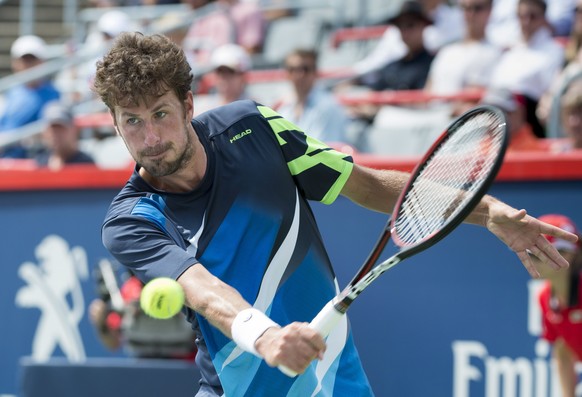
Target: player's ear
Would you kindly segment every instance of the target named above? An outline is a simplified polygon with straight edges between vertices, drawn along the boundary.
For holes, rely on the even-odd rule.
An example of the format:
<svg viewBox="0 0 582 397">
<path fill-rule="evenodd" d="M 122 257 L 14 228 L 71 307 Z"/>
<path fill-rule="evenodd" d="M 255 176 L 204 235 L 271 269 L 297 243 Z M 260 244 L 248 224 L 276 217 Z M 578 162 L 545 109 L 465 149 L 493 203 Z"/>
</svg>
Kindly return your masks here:
<svg viewBox="0 0 582 397">
<path fill-rule="evenodd" d="M 193 99 L 193 94 L 191 90 L 186 93 L 186 97 L 184 102 L 185 118 L 187 122 L 191 122 L 190 121 L 193 117 L 194 108 Z"/>
<path fill-rule="evenodd" d="M 117 135 L 121 135 L 117 125 L 116 117 L 115 116 L 115 112 L 113 110 L 109 110 L 109 112 L 113 122 L 113 125 Z"/>
</svg>

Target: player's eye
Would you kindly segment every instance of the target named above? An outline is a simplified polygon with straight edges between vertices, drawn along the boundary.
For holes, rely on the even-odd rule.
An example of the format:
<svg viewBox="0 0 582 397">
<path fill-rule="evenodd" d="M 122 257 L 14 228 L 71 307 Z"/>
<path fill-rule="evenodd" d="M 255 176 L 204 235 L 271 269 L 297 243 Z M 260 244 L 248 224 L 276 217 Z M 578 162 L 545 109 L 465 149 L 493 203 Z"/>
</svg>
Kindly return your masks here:
<svg viewBox="0 0 582 397">
<path fill-rule="evenodd" d="M 139 123 L 139 119 L 134 117 L 131 117 L 126 120 L 127 125 L 128 124 L 131 125 L 135 125 Z"/>
<path fill-rule="evenodd" d="M 167 112 L 163 111 L 159 111 L 155 113 L 155 117 L 159 119 L 164 118 L 167 114 Z"/>
</svg>

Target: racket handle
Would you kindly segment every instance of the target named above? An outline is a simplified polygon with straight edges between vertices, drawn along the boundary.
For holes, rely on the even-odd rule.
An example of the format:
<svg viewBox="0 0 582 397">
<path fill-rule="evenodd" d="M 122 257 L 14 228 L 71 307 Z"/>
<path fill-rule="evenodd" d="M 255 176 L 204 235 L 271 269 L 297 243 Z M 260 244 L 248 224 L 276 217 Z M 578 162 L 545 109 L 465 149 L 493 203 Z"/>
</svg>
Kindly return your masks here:
<svg viewBox="0 0 582 397">
<path fill-rule="evenodd" d="M 324 338 L 328 336 L 345 314 L 338 311 L 335 307 L 333 301 L 330 301 L 323 307 L 314 319 L 310 322 L 309 327 L 319 332 Z M 280 364 L 277 368 L 286 375 L 290 377 L 295 377 L 298 373 Z"/>
<path fill-rule="evenodd" d="M 327 337 L 336 326 L 345 314 L 341 312 L 336 309 L 333 301 L 329 301 L 320 311 L 314 319 L 310 322 L 309 327 L 313 329 L 318 331 L 324 338 Z"/>
</svg>

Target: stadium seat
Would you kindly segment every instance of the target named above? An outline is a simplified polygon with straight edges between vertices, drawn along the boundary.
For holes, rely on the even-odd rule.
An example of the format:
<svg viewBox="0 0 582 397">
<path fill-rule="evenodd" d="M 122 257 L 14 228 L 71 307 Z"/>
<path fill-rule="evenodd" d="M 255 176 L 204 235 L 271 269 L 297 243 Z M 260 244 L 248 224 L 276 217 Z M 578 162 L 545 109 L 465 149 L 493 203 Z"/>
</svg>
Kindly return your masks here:
<svg viewBox="0 0 582 397">
<path fill-rule="evenodd" d="M 411 156 L 423 154 L 446 127 L 450 121 L 450 107 L 446 105 L 438 105 L 440 106 L 416 108 L 393 106 L 382 106 L 376 115 L 374 121 L 367 131 L 367 142 L 370 153 L 386 155 Z"/>
</svg>

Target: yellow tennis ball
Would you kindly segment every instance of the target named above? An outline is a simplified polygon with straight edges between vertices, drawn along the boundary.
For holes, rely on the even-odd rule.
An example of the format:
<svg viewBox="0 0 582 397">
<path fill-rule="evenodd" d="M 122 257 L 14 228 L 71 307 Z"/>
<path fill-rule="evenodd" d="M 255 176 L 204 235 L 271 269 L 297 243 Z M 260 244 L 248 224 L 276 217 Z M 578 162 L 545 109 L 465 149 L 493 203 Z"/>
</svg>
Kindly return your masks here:
<svg viewBox="0 0 582 397">
<path fill-rule="evenodd" d="M 143 287 L 140 297 L 140 305 L 143 311 L 148 315 L 154 318 L 161 319 L 167 319 L 177 314 L 182 308 L 185 299 L 184 292 L 180 284 L 176 281 L 170 278 L 164 277 L 160 277 L 152 280 Z"/>
</svg>

